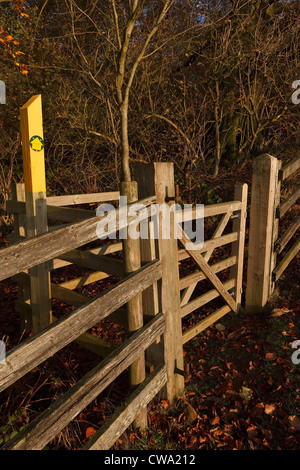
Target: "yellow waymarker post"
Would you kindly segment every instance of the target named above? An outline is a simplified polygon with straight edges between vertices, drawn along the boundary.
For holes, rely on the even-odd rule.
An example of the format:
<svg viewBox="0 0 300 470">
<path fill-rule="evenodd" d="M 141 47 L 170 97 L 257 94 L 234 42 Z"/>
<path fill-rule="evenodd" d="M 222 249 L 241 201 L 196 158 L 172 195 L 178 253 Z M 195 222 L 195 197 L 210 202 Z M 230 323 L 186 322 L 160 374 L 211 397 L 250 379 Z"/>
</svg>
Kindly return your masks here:
<svg viewBox="0 0 300 470">
<path fill-rule="evenodd" d="M 35 95 L 21 108 L 20 114 L 23 162 L 26 204 L 26 237 L 30 238 L 48 231 L 47 216 L 45 167 L 42 110 L 42 104 L 41 95 Z M 35 333 L 41 330 L 47 326 L 52 322 L 51 301 L 50 272 L 49 265 L 45 263 L 30 269 L 31 289 L 32 325 Z"/>
</svg>

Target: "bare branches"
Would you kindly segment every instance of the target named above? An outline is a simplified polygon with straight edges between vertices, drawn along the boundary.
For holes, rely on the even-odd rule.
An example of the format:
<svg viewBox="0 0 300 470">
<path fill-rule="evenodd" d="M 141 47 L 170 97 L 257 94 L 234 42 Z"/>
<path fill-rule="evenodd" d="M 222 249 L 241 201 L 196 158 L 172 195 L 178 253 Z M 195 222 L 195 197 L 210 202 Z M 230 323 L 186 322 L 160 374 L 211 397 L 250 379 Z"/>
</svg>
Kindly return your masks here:
<svg viewBox="0 0 300 470">
<path fill-rule="evenodd" d="M 118 21 L 118 16 L 116 8 L 115 0 L 112 0 L 112 6 L 113 12 L 114 22 L 116 33 L 118 45 L 119 50 L 121 50 L 122 46 L 120 35 L 119 25 Z"/>
<path fill-rule="evenodd" d="M 115 26 L 120 50 L 118 57 L 117 64 L 116 89 L 118 101 L 120 109 L 121 121 L 122 162 L 123 175 L 126 182 L 131 180 L 129 164 L 129 151 L 128 128 L 128 116 L 129 96 L 135 75 L 139 65 L 152 38 L 156 32 L 174 0 L 166 0 L 152 28 L 143 40 L 138 56 L 130 67 L 129 72 L 129 77 L 127 83 L 125 82 L 126 68 L 126 63 L 131 37 L 136 21 L 140 14 L 144 3 L 143 1 L 134 0 L 129 2 L 129 13 L 122 41 L 121 42 L 115 1 L 112 2 Z"/>
</svg>

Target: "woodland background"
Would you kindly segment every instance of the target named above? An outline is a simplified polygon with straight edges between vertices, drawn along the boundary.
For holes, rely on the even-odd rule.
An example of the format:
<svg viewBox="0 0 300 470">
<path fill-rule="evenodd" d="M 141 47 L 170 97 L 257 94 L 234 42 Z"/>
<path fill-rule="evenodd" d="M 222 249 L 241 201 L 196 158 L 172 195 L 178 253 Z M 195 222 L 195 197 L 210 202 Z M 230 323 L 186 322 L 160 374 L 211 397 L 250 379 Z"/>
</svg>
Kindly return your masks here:
<svg viewBox="0 0 300 470">
<path fill-rule="evenodd" d="M 232 200 L 234 183 L 251 183 L 253 158 L 266 152 L 283 160 L 283 164 L 299 156 L 299 106 L 292 103 L 292 83 L 300 78 L 299 54 L 300 1 L 228 0 L 18 0 L 10 1 L 0 0 L 0 79 L 7 84 L 7 105 L 0 105 L 0 246 L 6 246 L 12 220 L 5 210 L 12 182 L 21 182 L 23 176 L 20 132 L 19 109 L 33 95 L 42 93 L 48 195 L 87 193 L 119 189 L 122 173 L 122 116 L 118 90 L 127 88 L 134 69 L 128 106 L 128 134 L 130 162 L 172 161 L 183 201 L 208 204 Z M 148 430 L 136 432 L 128 431 L 116 441 L 113 449 L 300 449 L 300 385 L 299 366 L 291 362 L 291 343 L 300 338 L 299 307 L 299 262 L 295 259 L 286 271 L 264 310 L 256 315 L 244 314 L 227 316 L 218 327 L 209 328 L 184 346 L 186 398 L 189 406 L 178 401 L 171 407 L 166 400 L 153 399 L 148 412 Z M 65 348 L 7 391 L 1 398 L 0 445 L 14 437 L 22 427 L 40 414 L 99 362 L 98 356 L 73 344 Z M 49 449 L 78 449 L 85 443 L 128 396 L 128 374 L 124 373 L 49 444 Z M 20 327 L 20 316 L 14 308 L 19 294 L 16 283 L 8 279 L 0 283 L 0 326 L 9 350 L 24 339 Z M 118 346 L 126 336 L 126 330 L 105 321 L 92 327 L 92 334 Z M 89 273 L 78 267 L 68 266 L 52 274 L 52 282 L 57 283 Z M 111 280 L 80 287 L 78 292 L 92 298 L 111 286 Z M 58 318 L 74 307 L 66 305 L 58 299 L 52 299 L 53 314 Z M 125 32 L 132 18 L 130 11 L 137 2 L 141 5 L 128 41 Z M 197 311 L 184 321 L 183 328 L 187 329 L 200 320 Z M 286 197 L 297 182 L 297 176 L 281 187 Z M 281 230 L 299 213 L 299 205 L 295 206 Z M 120 52 L 127 39 L 126 59 L 122 70 Z M 164 5 L 170 6 L 157 28 L 157 22 Z M 196 294 L 201 295 L 208 290 L 210 284 L 202 284 Z M 215 220 L 206 228 L 212 231 Z"/>
<path fill-rule="evenodd" d="M 151 40 L 135 74 L 132 86 L 128 112 L 130 162 L 159 160 L 174 161 L 177 181 L 185 199 L 195 202 L 213 203 L 223 199 L 229 174 L 235 176 L 245 168 L 250 168 L 253 157 L 265 152 L 284 159 L 294 157 L 299 140 L 299 107 L 291 102 L 292 84 L 298 77 L 300 56 L 299 51 L 300 1 L 249 0 L 217 1 L 175 0 Z M 15 0 L 0 2 L 0 77 L 7 85 L 7 105 L 0 105 L 0 186 L 2 226 L 8 225 L 10 220 L 5 214 L 5 205 L 11 183 L 22 179 L 22 161 L 20 139 L 19 108 L 34 94 L 42 93 L 47 173 L 47 189 L 49 194 L 86 193 L 118 189 L 120 181 L 120 108 L 117 97 L 116 80 L 119 49 L 128 19 L 130 2 L 101 0 Z M 160 0 L 143 1 L 129 41 L 123 81 L 128 79 L 145 39 L 155 24 L 164 2 Z"/>
</svg>

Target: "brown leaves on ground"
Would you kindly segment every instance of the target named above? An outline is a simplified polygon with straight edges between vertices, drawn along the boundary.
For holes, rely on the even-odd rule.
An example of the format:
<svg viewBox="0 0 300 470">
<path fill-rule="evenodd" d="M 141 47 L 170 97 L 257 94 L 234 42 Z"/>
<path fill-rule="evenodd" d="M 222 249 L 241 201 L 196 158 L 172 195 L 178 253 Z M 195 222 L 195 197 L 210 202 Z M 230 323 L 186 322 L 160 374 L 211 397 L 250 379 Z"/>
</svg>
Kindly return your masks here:
<svg viewBox="0 0 300 470">
<path fill-rule="evenodd" d="M 271 404 L 270 405 L 266 404 L 268 405 L 265 405 L 264 412 L 268 415 L 273 415 L 276 410 L 276 406 Z"/>
<path fill-rule="evenodd" d="M 291 427 L 298 431 L 300 431 L 300 421 L 299 417 L 298 417 L 294 415 L 295 416 L 289 416 L 289 422 Z"/>
<path fill-rule="evenodd" d="M 292 342 L 300 338 L 300 311 L 296 283 L 294 290 L 289 288 L 287 298 L 277 300 L 277 309 L 267 310 L 257 315 L 223 317 L 222 324 L 225 328 L 210 328 L 185 345 L 184 350 L 186 394 L 184 400 L 178 400 L 172 407 L 167 400 L 154 399 L 149 406 L 148 421 L 150 429 L 134 432 L 128 430 L 115 444 L 115 449 L 172 449 L 176 450 L 195 449 L 298 449 L 300 440 L 300 380 L 299 367 L 291 362 Z M 37 416 L 99 362 L 99 357 L 75 345 L 70 345 L 41 366 L 37 367 L 14 385 L 14 394 L 8 389 L 3 396 L 1 411 L 7 423 L 4 430 L 0 431 L 0 439 L 19 430 L 24 425 Z M 88 440 L 105 422 L 124 400 L 129 389 L 128 374 L 124 373 L 109 387 L 107 391 L 82 412 L 48 447 L 56 449 L 76 449 Z M 0 322 L 8 338 L 7 344 L 9 349 L 20 342 L 19 317 L 13 307 L 18 294 L 17 285 L 9 280 L 0 283 L 2 294 L 0 301 Z M 91 333 L 117 345 L 125 338 L 126 331 L 106 321 L 91 328 Z M 101 285 L 83 286 L 81 292 L 92 297 L 108 286 L 109 282 L 104 280 Z M 66 311 L 66 307 L 54 299 L 53 306 L 58 317 Z M 26 413 L 16 414 L 15 409 L 25 409 Z M 75 277 L 80 274 L 73 269 L 69 274 Z"/>
<path fill-rule="evenodd" d="M 276 354 L 270 352 L 265 355 L 265 356 L 267 360 L 271 361 L 275 361 L 277 358 Z"/>
<path fill-rule="evenodd" d="M 300 378 L 299 369 L 291 361 L 291 342 L 300 337 L 300 309 L 298 303 L 289 298 L 289 309 L 279 300 L 279 310 L 285 314 L 272 316 L 266 311 L 254 316 L 248 315 L 241 318 L 234 317 L 222 320 L 226 329 L 211 328 L 185 345 L 184 352 L 186 379 L 186 390 L 185 403 L 189 403 L 194 411 L 195 420 L 191 421 L 187 406 L 182 406 L 183 400 L 178 400 L 175 405 L 164 409 L 163 416 L 160 411 L 162 402 L 158 406 L 153 401 L 149 416 L 150 430 L 145 431 L 143 438 L 139 435 L 136 441 L 144 444 L 140 448 L 154 448 L 148 446 L 149 441 L 156 442 L 156 448 L 180 450 L 189 449 L 267 450 L 298 449 L 300 440 Z"/>
<path fill-rule="evenodd" d="M 86 437 L 87 439 L 94 435 L 96 432 L 96 430 L 92 427 L 88 427 L 86 430 Z"/>
</svg>

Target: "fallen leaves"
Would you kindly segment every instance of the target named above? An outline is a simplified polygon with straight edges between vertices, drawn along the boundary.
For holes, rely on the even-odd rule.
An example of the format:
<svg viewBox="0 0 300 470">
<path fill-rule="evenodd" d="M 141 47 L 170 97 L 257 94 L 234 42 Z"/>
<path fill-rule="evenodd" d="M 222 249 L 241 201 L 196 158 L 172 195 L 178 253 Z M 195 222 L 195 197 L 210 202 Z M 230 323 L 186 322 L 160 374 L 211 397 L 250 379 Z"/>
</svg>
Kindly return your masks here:
<svg viewBox="0 0 300 470">
<path fill-rule="evenodd" d="M 298 431 L 300 431 L 300 419 L 295 415 L 291 416 L 290 415 L 288 419 L 291 427 Z"/>
<path fill-rule="evenodd" d="M 220 323 L 217 323 L 215 326 L 216 329 L 218 329 L 216 330 L 220 332 L 225 330 L 226 329 L 224 325 Z"/>
<path fill-rule="evenodd" d="M 86 438 L 88 439 L 96 433 L 96 430 L 92 427 L 88 427 L 86 430 Z"/>
<path fill-rule="evenodd" d="M 216 414 L 213 419 L 211 421 L 211 425 L 214 426 L 215 426 L 220 423 L 220 419 Z"/>
<path fill-rule="evenodd" d="M 137 436 L 137 433 L 130 433 L 129 439 L 130 443 L 133 443 L 135 440 Z"/>
<path fill-rule="evenodd" d="M 258 433 L 258 429 L 257 426 L 254 425 L 250 425 L 247 429 L 247 433 L 249 438 L 257 437 Z"/>
<path fill-rule="evenodd" d="M 269 315 L 273 318 L 279 317 L 285 314 L 286 312 L 285 310 L 276 308 L 274 310 L 273 308 L 271 315 Z"/>
<path fill-rule="evenodd" d="M 168 409 L 169 407 L 170 406 L 168 401 L 166 400 L 161 400 L 161 405 L 162 405 L 164 409 Z"/>
<path fill-rule="evenodd" d="M 268 352 L 265 356 L 265 358 L 270 361 L 275 361 L 277 359 L 277 355 L 274 353 L 269 352 L 269 354 Z"/>
<path fill-rule="evenodd" d="M 180 410 L 182 410 L 186 418 L 186 421 L 191 424 L 193 424 L 197 421 L 198 417 L 198 415 L 196 411 L 190 403 L 185 399 L 181 398 L 180 400 L 179 398 L 179 406 Z"/>
<path fill-rule="evenodd" d="M 296 375 L 290 358 L 291 354 L 292 334 L 297 327 L 297 318 L 290 311 L 271 319 L 268 314 L 257 319 L 249 318 L 235 319 L 233 324 L 226 324 L 226 337 L 215 328 L 210 329 L 197 339 L 197 344 L 187 343 L 185 347 L 185 368 L 190 372 L 185 378 L 187 394 L 184 406 L 175 405 L 171 406 L 168 401 L 155 399 L 151 404 L 151 410 L 148 414 L 149 429 L 135 433 L 128 431 L 116 441 L 116 448 L 134 448 L 143 439 L 147 448 L 198 449 L 271 449 L 284 448 L 291 449 L 299 447 L 300 420 L 296 410 L 300 394 L 293 379 Z M 113 411 L 109 401 L 107 411 L 101 399 L 88 410 L 79 414 L 78 419 L 82 433 L 80 437 L 82 441 L 91 437 Z M 94 326 L 93 334 L 116 343 L 122 340 L 124 333 L 109 322 L 104 321 Z M 61 355 L 62 361 L 66 366 L 66 374 L 70 368 L 78 379 L 76 367 L 81 368 L 83 364 L 91 365 L 82 348 L 75 362 L 69 355 Z M 127 388 L 122 381 L 118 388 L 110 388 L 109 393 L 120 398 L 120 402 L 125 399 L 122 394 Z M 63 376 L 62 386 L 53 387 L 53 380 L 50 384 L 53 390 L 67 387 L 70 382 L 69 373 Z M 45 393 L 38 396 L 37 406 L 42 406 Z M 53 366 L 57 366 L 60 374 L 65 372 L 60 363 L 55 363 L 53 358 Z M 41 370 L 37 367 L 31 376 L 34 381 Z M 89 295 L 98 293 L 86 288 Z M 56 304 L 56 308 L 63 310 L 64 306 Z M 78 442 L 74 442 L 74 448 L 78 447 Z M 54 374 L 59 386 L 58 376 Z M 51 446 L 57 446 L 57 440 Z M 34 401 L 29 404 L 34 408 Z M 21 391 L 15 395 L 22 396 Z M 17 336 L 13 341 L 18 342 Z"/>
<path fill-rule="evenodd" d="M 242 387 L 239 393 L 240 397 L 244 400 L 249 401 L 253 396 L 253 390 L 247 387 L 243 386 Z"/>
<path fill-rule="evenodd" d="M 276 406 L 271 404 L 267 404 L 266 406 L 265 404 L 264 412 L 268 415 L 273 415 L 276 410 Z"/>
</svg>

